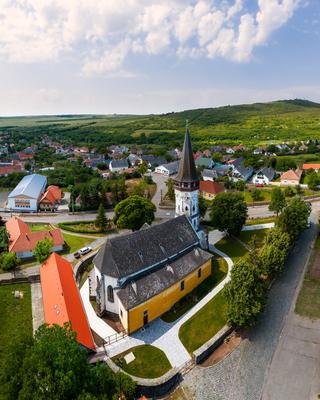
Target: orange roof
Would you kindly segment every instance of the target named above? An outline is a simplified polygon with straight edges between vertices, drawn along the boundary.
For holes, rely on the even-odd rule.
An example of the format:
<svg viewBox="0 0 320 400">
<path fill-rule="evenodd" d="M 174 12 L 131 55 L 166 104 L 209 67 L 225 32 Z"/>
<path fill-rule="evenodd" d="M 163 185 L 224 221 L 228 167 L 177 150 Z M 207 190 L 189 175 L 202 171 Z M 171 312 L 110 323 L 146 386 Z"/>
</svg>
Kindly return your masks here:
<svg viewBox="0 0 320 400">
<path fill-rule="evenodd" d="M 215 182 L 209 181 L 200 181 L 200 191 L 212 194 L 217 194 L 223 191 L 224 191 L 224 186 L 221 185 Z"/>
<path fill-rule="evenodd" d="M 301 177 L 302 171 L 300 170 L 295 170 L 297 171 L 291 170 L 289 170 L 287 171 L 281 175 L 280 180 L 297 180 L 299 182 Z"/>
<path fill-rule="evenodd" d="M 54 229 L 50 231 L 40 231 L 32 232 L 28 225 L 20 219 L 16 217 L 11 217 L 6 223 L 6 228 L 9 234 L 10 238 L 9 247 L 9 251 L 18 252 L 33 251 L 38 241 L 43 240 L 46 238 L 53 240 L 53 245 L 55 246 L 64 245 L 64 240 L 61 231 L 59 228 Z"/>
<path fill-rule="evenodd" d="M 79 292 L 74 277 L 72 266 L 69 262 L 57 254 L 53 252 L 50 256 L 40 268 L 40 277 L 42 292 L 42 297 L 44 309 L 45 322 L 50 325 L 57 324 L 61 326 L 65 323 L 70 321 L 72 328 L 77 334 L 77 341 L 82 345 L 88 349 L 95 351 L 95 346 L 89 325 Z"/>
<path fill-rule="evenodd" d="M 54 196 L 57 201 L 60 201 L 62 197 L 62 193 L 61 189 L 57 186 L 53 185 L 49 185 L 47 189 L 47 191 L 51 192 L 53 196 Z"/>
<path fill-rule="evenodd" d="M 303 170 L 314 169 L 320 169 L 320 165 L 319 163 L 315 163 L 311 164 L 313 163 L 307 164 L 308 163 L 304 164 L 303 165 Z"/>
</svg>

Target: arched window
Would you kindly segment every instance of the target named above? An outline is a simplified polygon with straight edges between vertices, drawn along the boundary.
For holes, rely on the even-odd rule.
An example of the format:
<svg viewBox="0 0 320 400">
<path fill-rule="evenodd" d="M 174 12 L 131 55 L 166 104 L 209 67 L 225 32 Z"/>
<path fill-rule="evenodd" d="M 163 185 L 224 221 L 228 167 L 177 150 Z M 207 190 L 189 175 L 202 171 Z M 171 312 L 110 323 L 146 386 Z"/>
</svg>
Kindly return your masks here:
<svg viewBox="0 0 320 400">
<path fill-rule="evenodd" d="M 107 288 L 107 297 L 109 302 L 114 302 L 114 294 L 113 289 L 111 285 L 110 284 Z"/>
<path fill-rule="evenodd" d="M 188 211 L 188 206 L 185 206 L 185 211 Z"/>
</svg>

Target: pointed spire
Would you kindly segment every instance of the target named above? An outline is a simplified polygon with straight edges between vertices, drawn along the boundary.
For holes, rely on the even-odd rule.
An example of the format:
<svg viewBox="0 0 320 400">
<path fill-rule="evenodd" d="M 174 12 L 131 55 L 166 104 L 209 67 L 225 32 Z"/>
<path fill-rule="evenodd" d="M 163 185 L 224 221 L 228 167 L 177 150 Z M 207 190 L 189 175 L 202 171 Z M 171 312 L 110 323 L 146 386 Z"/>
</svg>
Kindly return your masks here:
<svg viewBox="0 0 320 400">
<path fill-rule="evenodd" d="M 190 138 L 190 134 L 188 124 L 188 119 L 186 122 L 186 131 L 181 160 L 180 159 L 179 170 L 177 176 L 175 179 L 176 184 L 180 187 L 179 183 L 193 183 L 198 184 L 198 178 L 194 160 L 193 155 L 192 147 Z M 194 185 L 191 186 L 194 187 Z"/>
</svg>

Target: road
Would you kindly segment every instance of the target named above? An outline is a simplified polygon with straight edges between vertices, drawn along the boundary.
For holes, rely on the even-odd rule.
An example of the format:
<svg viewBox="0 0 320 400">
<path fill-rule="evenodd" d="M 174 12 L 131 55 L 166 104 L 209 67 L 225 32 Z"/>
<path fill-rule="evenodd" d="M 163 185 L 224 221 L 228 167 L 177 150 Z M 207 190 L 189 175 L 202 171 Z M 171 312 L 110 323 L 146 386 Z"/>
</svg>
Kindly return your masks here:
<svg viewBox="0 0 320 400">
<path fill-rule="evenodd" d="M 296 289 L 301 278 L 310 252 L 310 246 L 316 234 L 316 227 L 313 223 L 312 226 L 302 234 L 289 256 L 283 273 L 276 281 L 270 291 L 269 298 L 266 309 L 256 326 L 247 332 L 247 338 L 241 342 L 240 346 L 222 361 L 213 366 L 205 368 L 201 367 L 196 367 L 187 375 L 182 383 L 182 387 L 186 393 L 192 394 L 187 398 L 206 400 L 261 400 L 263 386 L 268 374 L 273 355 L 278 345 L 282 330 L 291 306 L 295 298 Z M 264 400 L 292 400 L 288 397 L 265 397 Z M 317 221 L 317 215 L 312 213 L 312 220 Z M 304 397 L 298 400 L 305 400 Z"/>
</svg>

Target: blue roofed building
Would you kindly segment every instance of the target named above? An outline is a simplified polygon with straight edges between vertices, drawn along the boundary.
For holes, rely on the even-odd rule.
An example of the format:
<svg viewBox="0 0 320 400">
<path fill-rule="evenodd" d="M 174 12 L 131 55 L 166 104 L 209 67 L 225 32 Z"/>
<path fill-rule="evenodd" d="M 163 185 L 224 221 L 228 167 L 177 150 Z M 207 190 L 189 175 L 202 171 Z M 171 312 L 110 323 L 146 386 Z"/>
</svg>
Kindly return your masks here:
<svg viewBox="0 0 320 400">
<path fill-rule="evenodd" d="M 36 174 L 24 176 L 15 188 L 8 196 L 7 206 L 10 210 L 15 211 L 36 212 L 38 209 L 40 200 L 42 195 L 45 191 L 47 184 L 47 177 L 42 175 Z"/>
</svg>

